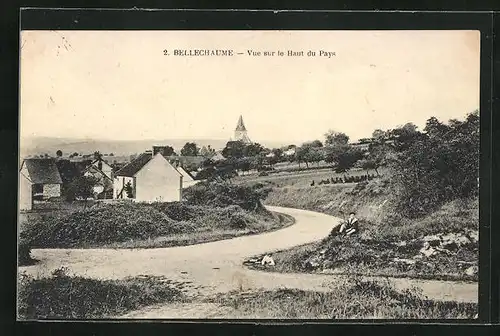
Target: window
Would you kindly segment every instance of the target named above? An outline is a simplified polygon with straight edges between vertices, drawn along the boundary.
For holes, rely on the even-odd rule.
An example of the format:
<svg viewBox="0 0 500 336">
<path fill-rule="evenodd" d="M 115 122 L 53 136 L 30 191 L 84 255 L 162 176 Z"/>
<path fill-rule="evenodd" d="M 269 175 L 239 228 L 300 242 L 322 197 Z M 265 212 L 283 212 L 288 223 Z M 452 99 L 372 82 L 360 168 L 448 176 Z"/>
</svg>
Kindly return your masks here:
<svg viewBox="0 0 500 336">
<path fill-rule="evenodd" d="M 35 194 L 39 194 L 43 193 L 43 184 L 33 184 L 32 189 L 33 189 L 33 193 Z"/>
</svg>

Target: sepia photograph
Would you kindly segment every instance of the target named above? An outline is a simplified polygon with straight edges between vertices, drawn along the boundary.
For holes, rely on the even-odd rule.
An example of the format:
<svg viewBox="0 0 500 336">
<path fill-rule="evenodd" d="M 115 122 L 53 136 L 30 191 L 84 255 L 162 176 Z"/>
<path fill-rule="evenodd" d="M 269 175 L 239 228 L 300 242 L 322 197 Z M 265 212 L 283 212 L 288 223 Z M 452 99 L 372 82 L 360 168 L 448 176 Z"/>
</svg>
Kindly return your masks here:
<svg viewBox="0 0 500 336">
<path fill-rule="evenodd" d="M 479 262 L 480 32 L 471 30 L 103 30 L 21 30 L 20 36 L 17 320 L 165 320 L 228 319 L 387 320 L 478 319 Z"/>
</svg>

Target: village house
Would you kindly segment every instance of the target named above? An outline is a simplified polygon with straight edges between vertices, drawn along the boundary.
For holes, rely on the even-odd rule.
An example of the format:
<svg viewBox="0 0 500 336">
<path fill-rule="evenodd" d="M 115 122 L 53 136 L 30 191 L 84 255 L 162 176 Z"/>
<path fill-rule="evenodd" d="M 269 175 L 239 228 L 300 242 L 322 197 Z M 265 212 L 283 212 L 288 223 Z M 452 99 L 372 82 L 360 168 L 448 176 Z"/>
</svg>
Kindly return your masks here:
<svg viewBox="0 0 500 336">
<path fill-rule="evenodd" d="M 176 166 L 176 169 L 182 174 L 183 178 L 183 188 L 187 188 L 188 187 L 196 184 L 201 181 L 197 180 L 195 180 L 193 176 L 181 166 Z"/>
<path fill-rule="evenodd" d="M 100 171 L 107 177 L 111 180 L 113 179 L 113 169 L 106 161 L 101 158 L 99 159 L 97 159 L 92 162 L 91 165 L 92 166 L 96 168 Z"/>
<path fill-rule="evenodd" d="M 113 197 L 113 179 L 97 167 L 91 164 L 84 171 L 83 175 L 87 177 L 93 177 L 96 181 L 93 187 L 93 191 L 95 199 L 109 199 Z"/>
<path fill-rule="evenodd" d="M 32 209 L 33 202 L 35 199 L 44 200 L 60 197 L 61 195 L 61 190 L 62 180 L 54 159 L 50 158 L 31 158 L 23 160 L 20 170 L 20 187 L 19 202 L 21 210 L 28 210 Z"/>
<path fill-rule="evenodd" d="M 210 160 L 214 162 L 220 162 L 225 160 L 226 158 L 222 155 L 221 151 L 216 151 L 214 155 L 210 157 Z"/>
<path fill-rule="evenodd" d="M 155 154 L 150 150 L 145 153 L 141 154 L 134 160 L 115 173 L 113 193 L 113 198 L 118 199 L 130 199 L 140 202 L 161 202 L 182 201 L 183 175 L 159 152 Z"/>
<path fill-rule="evenodd" d="M 295 155 L 296 151 L 296 147 L 294 146 L 290 146 L 288 149 L 283 152 L 283 155 L 286 156 L 291 156 Z"/>
</svg>

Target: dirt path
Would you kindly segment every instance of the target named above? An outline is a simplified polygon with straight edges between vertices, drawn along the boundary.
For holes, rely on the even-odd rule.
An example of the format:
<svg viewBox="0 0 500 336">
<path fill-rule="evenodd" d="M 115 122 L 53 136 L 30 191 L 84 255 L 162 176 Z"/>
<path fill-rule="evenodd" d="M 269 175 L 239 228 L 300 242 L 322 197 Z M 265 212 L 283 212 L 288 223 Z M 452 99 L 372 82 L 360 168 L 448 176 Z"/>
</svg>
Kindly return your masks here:
<svg viewBox="0 0 500 336">
<path fill-rule="evenodd" d="M 153 249 L 48 249 L 32 250 L 32 256 L 41 261 L 34 266 L 20 267 L 20 270 L 33 275 L 48 275 L 55 269 L 63 266 L 69 268 L 71 273 L 94 278 L 115 279 L 139 275 L 162 275 L 174 281 L 184 281 L 193 283 L 189 293 L 194 296 L 206 297 L 218 292 L 227 292 L 233 290 L 242 291 L 261 288 L 265 289 L 294 288 L 306 290 L 327 291 L 338 283 L 341 276 L 309 274 L 293 274 L 271 273 L 249 270 L 241 265 L 246 257 L 288 248 L 320 240 L 327 236 L 333 227 L 339 224 L 339 219 L 328 215 L 304 210 L 276 207 L 267 207 L 271 210 L 284 213 L 295 217 L 297 223 L 286 228 L 272 232 L 253 236 L 246 236 L 220 241 L 189 246 Z M 454 282 L 399 279 L 390 279 L 399 290 L 415 286 L 420 287 L 425 295 L 432 299 L 468 302 L 478 302 L 478 284 Z M 149 308 L 129 314 L 138 317 L 162 316 L 166 318 L 196 317 L 191 315 L 185 315 L 185 307 L 181 309 L 171 306 Z M 196 315 L 208 316 L 210 311 L 215 312 L 213 308 L 203 304 L 204 308 L 198 307 Z"/>
</svg>

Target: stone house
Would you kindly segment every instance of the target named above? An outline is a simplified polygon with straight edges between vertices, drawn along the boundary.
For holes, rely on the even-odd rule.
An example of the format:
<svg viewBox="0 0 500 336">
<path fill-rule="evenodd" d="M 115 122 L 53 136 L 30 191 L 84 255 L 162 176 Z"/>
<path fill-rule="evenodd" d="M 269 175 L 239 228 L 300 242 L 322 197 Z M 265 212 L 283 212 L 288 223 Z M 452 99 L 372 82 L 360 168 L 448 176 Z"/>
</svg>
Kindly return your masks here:
<svg viewBox="0 0 500 336">
<path fill-rule="evenodd" d="M 96 166 L 92 164 L 86 168 L 83 174 L 84 176 L 96 178 L 97 183 L 93 186 L 94 196 L 97 199 L 108 199 L 113 198 L 113 185 L 112 172 L 108 175 Z"/>
<path fill-rule="evenodd" d="M 54 159 L 50 158 L 31 158 L 23 160 L 20 170 L 19 193 L 19 199 L 20 209 L 29 210 L 32 208 L 33 200 L 37 199 L 44 200 L 60 197 L 61 195 L 61 190 L 62 180 Z"/>
</svg>

